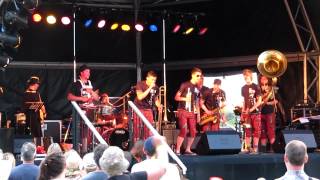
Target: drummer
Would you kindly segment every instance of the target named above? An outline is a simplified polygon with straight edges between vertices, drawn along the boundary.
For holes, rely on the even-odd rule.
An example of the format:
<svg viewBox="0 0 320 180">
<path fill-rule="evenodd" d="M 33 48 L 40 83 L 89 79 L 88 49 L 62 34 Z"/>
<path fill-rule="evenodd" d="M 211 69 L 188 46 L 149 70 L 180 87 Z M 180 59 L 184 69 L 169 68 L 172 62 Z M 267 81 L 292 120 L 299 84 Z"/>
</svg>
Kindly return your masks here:
<svg viewBox="0 0 320 180">
<path fill-rule="evenodd" d="M 103 125 L 107 127 L 105 128 L 115 127 L 116 123 L 115 116 L 114 118 L 113 111 L 113 105 L 110 103 L 108 94 L 106 93 L 102 93 L 100 97 L 100 104 L 97 116 L 97 122 L 95 122 L 99 125 Z"/>
</svg>

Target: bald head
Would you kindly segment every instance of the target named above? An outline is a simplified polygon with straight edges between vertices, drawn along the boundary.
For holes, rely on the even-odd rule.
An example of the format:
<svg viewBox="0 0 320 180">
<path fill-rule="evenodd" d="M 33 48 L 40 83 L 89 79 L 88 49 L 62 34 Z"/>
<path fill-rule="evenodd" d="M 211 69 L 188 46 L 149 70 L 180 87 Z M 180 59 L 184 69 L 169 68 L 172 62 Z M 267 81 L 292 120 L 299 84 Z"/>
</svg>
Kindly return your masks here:
<svg viewBox="0 0 320 180">
<path fill-rule="evenodd" d="M 287 158 L 290 164 L 296 166 L 301 166 L 305 163 L 306 163 L 308 155 L 307 154 L 307 148 L 303 141 L 296 140 L 292 140 L 286 145 L 285 150 L 285 155 Z"/>
</svg>

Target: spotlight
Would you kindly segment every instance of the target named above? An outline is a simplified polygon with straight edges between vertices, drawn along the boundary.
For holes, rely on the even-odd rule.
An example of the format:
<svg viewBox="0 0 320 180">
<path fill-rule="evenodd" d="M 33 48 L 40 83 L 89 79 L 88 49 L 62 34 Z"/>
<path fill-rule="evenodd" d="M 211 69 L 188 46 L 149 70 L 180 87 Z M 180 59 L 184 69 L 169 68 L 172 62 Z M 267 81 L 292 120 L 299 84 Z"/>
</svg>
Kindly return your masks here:
<svg viewBox="0 0 320 180">
<path fill-rule="evenodd" d="M 140 32 L 144 30 L 144 27 L 140 24 L 136 24 L 135 27 L 136 30 Z"/>
<path fill-rule="evenodd" d="M 112 30 L 116 30 L 119 26 L 119 24 L 117 23 L 113 23 L 110 28 Z"/>
<path fill-rule="evenodd" d="M 97 25 L 97 27 L 101 29 L 102 28 L 105 26 L 106 22 L 105 20 L 100 20 Z"/>
<path fill-rule="evenodd" d="M 130 27 L 128 24 L 123 24 L 121 27 L 122 30 L 125 31 L 130 31 L 131 28 Z"/>
<path fill-rule="evenodd" d="M 17 14 L 17 12 L 11 11 L 7 11 L 5 14 L 4 18 L 5 22 L 16 27 L 17 29 L 21 29 L 29 27 L 28 26 L 28 22 L 27 17 L 24 17 Z"/>
<path fill-rule="evenodd" d="M 24 8 L 30 11 L 34 10 L 39 4 L 39 0 L 23 0 L 21 1 L 20 1 Z"/>
<path fill-rule="evenodd" d="M 173 29 L 172 32 L 172 33 L 176 33 L 181 29 L 181 25 L 180 24 L 176 24 Z"/>
<path fill-rule="evenodd" d="M 2 53 L 0 56 L 0 67 L 5 68 L 6 68 L 11 61 L 12 61 L 12 57 L 8 56 L 6 53 Z"/>
<path fill-rule="evenodd" d="M 42 20 L 42 16 L 41 15 L 36 13 L 37 14 L 33 14 L 32 18 L 34 22 L 40 22 Z"/>
<path fill-rule="evenodd" d="M 48 15 L 46 19 L 48 24 L 52 25 L 56 23 L 56 17 L 53 15 Z"/>
<path fill-rule="evenodd" d="M 87 19 L 86 21 L 85 19 L 84 25 L 86 28 L 90 27 L 93 21 L 92 19 Z"/>
<path fill-rule="evenodd" d="M 204 35 L 208 30 L 208 28 L 207 27 L 203 27 L 202 29 L 201 27 L 198 33 L 198 35 Z"/>
<path fill-rule="evenodd" d="M 194 31 L 194 28 L 192 27 L 188 27 L 190 28 L 187 28 L 185 32 L 183 32 L 184 35 L 188 35 Z"/>
<path fill-rule="evenodd" d="M 10 35 L 5 33 L 6 32 L 0 32 L 0 43 L 1 41 L 4 45 L 15 48 L 19 47 L 19 46 L 21 42 L 21 38 L 18 34 L 14 35 Z"/>
<path fill-rule="evenodd" d="M 149 26 L 149 30 L 152 32 L 157 32 L 158 31 L 158 27 L 154 24 L 152 24 Z"/>
<path fill-rule="evenodd" d="M 71 21 L 69 17 L 65 16 L 61 18 L 61 20 L 62 24 L 67 25 L 69 25 Z"/>
</svg>

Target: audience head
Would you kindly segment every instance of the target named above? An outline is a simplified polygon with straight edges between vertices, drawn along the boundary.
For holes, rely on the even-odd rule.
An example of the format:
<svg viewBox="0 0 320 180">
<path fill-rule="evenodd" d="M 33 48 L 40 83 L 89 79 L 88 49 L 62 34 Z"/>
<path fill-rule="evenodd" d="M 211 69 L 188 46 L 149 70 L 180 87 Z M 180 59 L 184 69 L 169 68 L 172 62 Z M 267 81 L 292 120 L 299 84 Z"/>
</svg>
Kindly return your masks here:
<svg viewBox="0 0 320 180">
<path fill-rule="evenodd" d="M 72 177 L 76 176 L 81 175 L 80 171 L 82 168 L 82 159 L 78 153 L 74 150 L 72 149 L 65 153 L 66 163 L 66 171 L 67 169 L 66 176 L 68 177 Z"/>
<path fill-rule="evenodd" d="M 307 148 L 303 141 L 296 140 L 292 140 L 286 145 L 285 150 L 284 160 L 287 166 L 298 167 L 303 167 L 304 164 L 308 162 Z"/>
<path fill-rule="evenodd" d="M 144 145 L 144 151 L 147 156 L 150 157 L 154 156 L 156 153 L 156 146 L 154 142 L 154 137 L 153 136 L 149 137 L 149 138 L 145 140 Z"/>
<path fill-rule="evenodd" d="M 66 165 L 66 161 L 64 155 L 61 153 L 53 153 L 51 154 L 50 154 L 41 162 L 40 167 L 40 173 L 39 180 L 43 180 L 54 179 L 60 176 L 64 176 L 64 173 Z"/>
<path fill-rule="evenodd" d="M 55 153 L 62 153 L 62 150 L 59 144 L 57 143 L 53 143 L 48 147 L 47 151 L 47 155 L 49 155 Z"/>
<path fill-rule="evenodd" d="M 34 161 L 36 154 L 36 146 L 35 144 L 30 142 L 27 142 L 23 144 L 21 148 L 21 160 L 25 162 L 25 161 L 30 162 L 30 161 Z"/>
<path fill-rule="evenodd" d="M 100 166 L 99 161 L 103 153 L 108 147 L 108 145 L 106 144 L 100 144 L 98 145 L 94 148 L 93 155 L 94 160 L 98 168 L 101 169 Z"/>
<path fill-rule="evenodd" d="M 3 160 L 7 160 L 11 162 L 12 166 L 12 168 L 16 166 L 16 161 L 14 155 L 11 153 L 7 152 L 3 154 Z"/>
<path fill-rule="evenodd" d="M 86 173 L 89 173 L 95 171 L 97 168 L 97 166 L 94 159 L 94 155 L 92 151 L 91 153 L 88 153 L 83 156 L 83 168 L 85 169 Z"/>
<path fill-rule="evenodd" d="M 99 162 L 100 162 L 101 169 L 111 176 L 120 175 L 122 175 L 127 169 L 129 165 L 129 163 L 125 157 L 123 151 L 118 147 L 114 146 L 110 146 L 109 148 L 105 150 Z"/>
<path fill-rule="evenodd" d="M 144 158 L 144 154 L 143 150 L 144 142 L 143 140 L 138 140 L 138 142 L 137 140 L 130 151 L 131 153 L 134 157 L 143 159 Z"/>
</svg>

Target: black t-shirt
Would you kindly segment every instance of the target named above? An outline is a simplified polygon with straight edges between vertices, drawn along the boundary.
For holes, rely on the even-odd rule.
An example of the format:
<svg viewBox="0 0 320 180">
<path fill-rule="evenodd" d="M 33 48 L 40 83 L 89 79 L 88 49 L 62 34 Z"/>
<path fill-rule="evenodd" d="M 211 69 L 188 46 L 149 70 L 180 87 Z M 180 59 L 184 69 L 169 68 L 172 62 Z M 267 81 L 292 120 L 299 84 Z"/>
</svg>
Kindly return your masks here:
<svg viewBox="0 0 320 180">
<path fill-rule="evenodd" d="M 226 96 L 224 91 L 220 89 L 218 92 L 214 92 L 213 94 L 213 90 L 212 88 L 202 93 L 202 100 L 203 100 L 206 107 L 210 110 L 212 110 L 219 107 L 220 103 L 225 101 L 226 100 Z"/>
<path fill-rule="evenodd" d="M 147 180 L 147 175 L 146 171 L 140 171 L 142 172 L 138 172 L 127 174 L 119 175 L 110 177 L 109 180 Z"/>
<path fill-rule="evenodd" d="M 245 109 L 252 108 L 256 102 L 257 99 L 260 95 L 261 97 L 261 91 L 259 86 L 253 83 L 249 85 L 244 85 L 241 90 L 241 93 L 244 98 L 244 102 L 245 102 L 244 106 Z"/>
<path fill-rule="evenodd" d="M 186 97 L 186 96 L 188 92 L 188 88 L 191 95 L 191 111 L 194 111 L 194 106 L 196 102 L 196 100 L 200 98 L 201 96 L 200 91 L 197 86 L 193 84 L 189 81 L 182 83 L 178 91 L 179 92 L 181 93 L 181 97 Z M 184 104 L 187 102 L 183 101 L 179 101 L 178 105 L 178 109 L 185 109 L 186 105 Z"/>
<path fill-rule="evenodd" d="M 134 101 L 136 105 L 139 109 L 152 109 L 152 108 L 155 103 L 155 101 L 157 97 L 159 94 L 159 90 L 158 86 L 156 86 L 152 88 L 149 93 L 144 99 L 140 100 L 136 97 Z M 147 90 L 149 88 L 145 81 L 141 81 L 137 83 L 136 87 L 136 91 L 140 91 L 143 92 Z"/>
<path fill-rule="evenodd" d="M 264 104 L 261 109 L 261 114 L 270 114 L 274 112 L 274 105 L 270 105 Z M 269 98 L 268 102 L 270 102 L 274 101 L 274 98 Z"/>
<path fill-rule="evenodd" d="M 24 111 L 25 111 L 29 110 L 29 106 L 32 104 L 29 103 L 24 103 L 27 102 L 40 102 L 41 98 L 40 100 L 40 96 L 39 92 L 33 91 L 25 91 L 23 97 L 23 107 Z M 35 110 L 30 110 L 33 111 Z"/>
<path fill-rule="evenodd" d="M 73 94 L 74 95 L 79 97 L 83 95 L 81 95 L 81 90 L 82 86 L 79 80 L 75 81 L 77 82 L 73 82 L 68 92 L 69 93 Z M 96 90 L 94 85 L 93 85 L 91 82 L 93 92 L 95 90 Z M 89 86 L 89 81 L 87 83 L 83 83 L 88 86 Z"/>
</svg>

